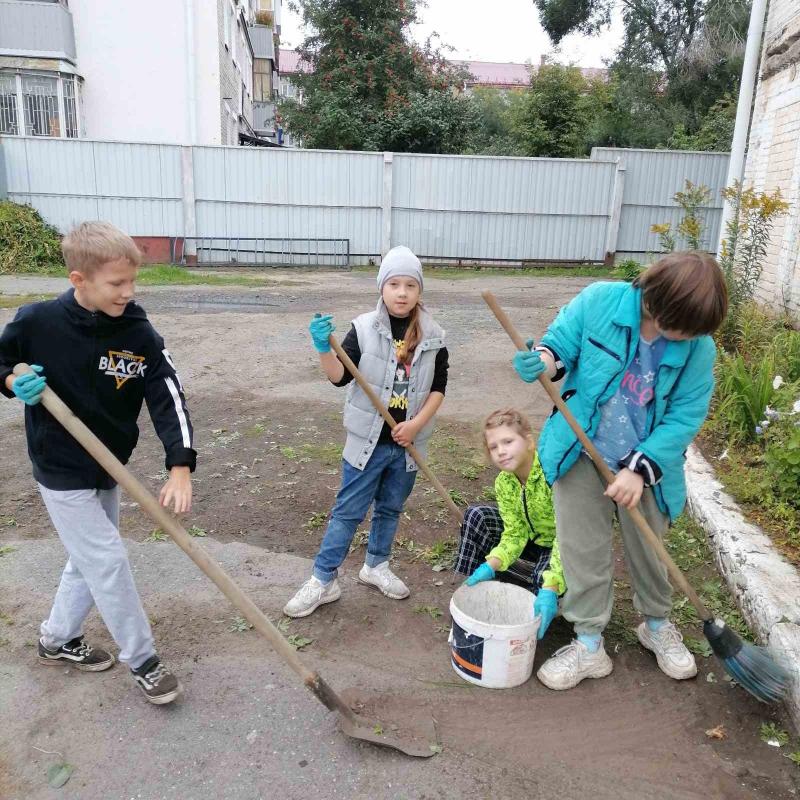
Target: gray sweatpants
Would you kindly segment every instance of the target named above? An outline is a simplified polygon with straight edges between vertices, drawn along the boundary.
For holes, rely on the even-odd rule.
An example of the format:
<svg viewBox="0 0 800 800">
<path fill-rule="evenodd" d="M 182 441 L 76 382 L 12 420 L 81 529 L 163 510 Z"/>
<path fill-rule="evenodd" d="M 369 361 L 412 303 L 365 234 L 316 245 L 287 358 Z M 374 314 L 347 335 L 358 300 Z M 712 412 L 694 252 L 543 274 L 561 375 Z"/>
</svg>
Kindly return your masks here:
<svg viewBox="0 0 800 800">
<path fill-rule="evenodd" d="M 643 614 L 654 617 L 668 617 L 672 607 L 672 591 L 665 568 L 653 550 L 642 537 L 626 510 L 604 496 L 605 484 L 587 455 L 583 454 L 569 471 L 554 484 L 554 503 L 560 552 L 567 590 L 562 602 L 563 617 L 573 623 L 576 634 L 600 634 L 609 622 L 613 604 L 613 561 L 612 540 L 614 515 L 618 515 L 627 564 L 632 583 L 634 607 Z M 659 511 L 652 489 L 644 489 L 641 501 L 641 508 L 651 527 L 662 538 L 668 527 L 668 518 Z"/>
<path fill-rule="evenodd" d="M 49 617 L 41 626 L 42 642 L 50 649 L 54 649 L 81 635 L 83 624 L 92 606 L 96 605 L 112 637 L 120 649 L 119 660 L 136 669 L 155 653 L 152 631 L 135 586 L 126 550 L 119 533 L 119 487 L 109 490 L 54 491 L 39 484 L 39 489 L 51 519 L 69 556 Z"/>
</svg>

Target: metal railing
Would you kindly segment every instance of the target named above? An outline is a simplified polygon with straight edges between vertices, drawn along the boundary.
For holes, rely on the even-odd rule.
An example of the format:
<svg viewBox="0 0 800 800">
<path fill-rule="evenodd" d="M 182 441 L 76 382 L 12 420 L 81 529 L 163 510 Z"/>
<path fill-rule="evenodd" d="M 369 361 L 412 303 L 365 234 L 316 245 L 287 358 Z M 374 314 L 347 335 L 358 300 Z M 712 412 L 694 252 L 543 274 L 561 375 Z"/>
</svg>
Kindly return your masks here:
<svg viewBox="0 0 800 800">
<path fill-rule="evenodd" d="M 296 238 L 234 237 L 170 237 L 171 263 L 186 266 L 274 267 L 305 266 L 350 268 L 350 240 L 330 238 Z"/>
</svg>

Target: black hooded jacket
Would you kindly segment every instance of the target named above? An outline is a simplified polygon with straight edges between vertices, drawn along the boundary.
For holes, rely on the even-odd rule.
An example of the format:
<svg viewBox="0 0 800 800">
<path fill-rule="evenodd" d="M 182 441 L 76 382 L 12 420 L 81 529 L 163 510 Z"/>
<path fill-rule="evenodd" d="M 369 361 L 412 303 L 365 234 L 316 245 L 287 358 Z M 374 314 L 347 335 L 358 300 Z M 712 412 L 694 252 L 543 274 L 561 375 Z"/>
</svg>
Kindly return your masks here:
<svg viewBox="0 0 800 800">
<path fill-rule="evenodd" d="M 6 378 L 18 362 L 43 365 L 48 385 L 123 463 L 127 462 L 137 442 L 139 433 L 137 421 L 144 400 L 166 453 L 166 468 L 185 466 L 195 469 L 196 453 L 192 445 L 193 432 L 181 383 L 164 342 L 149 322 L 143 308 L 130 301 L 121 317 L 111 317 L 101 312 L 91 312 L 78 305 L 72 289 L 54 300 L 23 306 L 0 335 L 0 391 L 8 397 L 15 397 L 6 387 Z M 109 489 L 116 483 L 41 404 L 25 407 L 26 434 L 35 480 L 52 490 Z"/>
</svg>

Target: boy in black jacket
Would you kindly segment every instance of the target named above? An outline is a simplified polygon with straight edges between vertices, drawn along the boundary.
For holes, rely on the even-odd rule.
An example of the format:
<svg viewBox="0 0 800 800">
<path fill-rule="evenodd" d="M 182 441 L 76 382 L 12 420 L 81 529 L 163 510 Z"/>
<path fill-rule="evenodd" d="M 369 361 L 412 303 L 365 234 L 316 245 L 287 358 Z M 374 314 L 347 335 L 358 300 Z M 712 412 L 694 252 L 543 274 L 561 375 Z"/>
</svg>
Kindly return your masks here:
<svg viewBox="0 0 800 800">
<path fill-rule="evenodd" d="M 0 392 L 24 401 L 28 451 L 42 498 L 69 556 L 49 618 L 42 625 L 38 651 L 40 663 L 70 664 L 83 671 L 102 671 L 114 665 L 113 655 L 87 644 L 81 632 L 84 620 L 95 603 L 120 651 L 119 659 L 130 667 L 133 677 L 151 703 L 168 704 L 182 692 L 181 684 L 156 656 L 151 628 L 135 587 L 126 551 L 119 534 L 119 487 L 39 402 L 46 382 L 124 464 L 129 459 L 138 439 L 137 419 L 144 400 L 164 449 L 169 477 L 160 494 L 161 504 L 181 513 L 191 510 L 191 476 L 197 457 L 192 445 L 192 429 L 180 380 L 164 343 L 133 299 L 136 271 L 142 259 L 133 239 L 107 222 L 86 222 L 64 237 L 62 247 L 73 289 L 51 301 L 24 306 L 0 336 Z M 13 367 L 22 361 L 31 364 L 36 372 L 14 377 Z"/>
</svg>

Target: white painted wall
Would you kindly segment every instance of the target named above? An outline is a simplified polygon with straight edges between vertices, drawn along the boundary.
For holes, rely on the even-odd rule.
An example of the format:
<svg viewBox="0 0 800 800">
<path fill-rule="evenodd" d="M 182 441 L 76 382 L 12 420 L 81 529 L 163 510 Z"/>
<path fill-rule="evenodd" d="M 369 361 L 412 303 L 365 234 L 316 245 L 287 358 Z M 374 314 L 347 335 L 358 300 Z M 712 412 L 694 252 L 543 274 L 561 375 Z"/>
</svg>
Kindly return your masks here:
<svg viewBox="0 0 800 800">
<path fill-rule="evenodd" d="M 134 3 L 121 2 L 109 3 L 105 0 L 70 0 L 75 28 L 78 70 L 83 77 L 83 108 L 86 138 L 182 144 L 220 144 L 220 104 L 218 0 L 138 0 Z"/>
<path fill-rule="evenodd" d="M 83 102 L 85 136 L 89 138 L 161 142 L 189 142 L 185 70 L 184 3 L 159 0 L 139 0 L 135 3 L 109 3 L 102 0 L 71 0 L 70 7 L 74 22 L 79 73 L 84 77 Z"/>
</svg>

